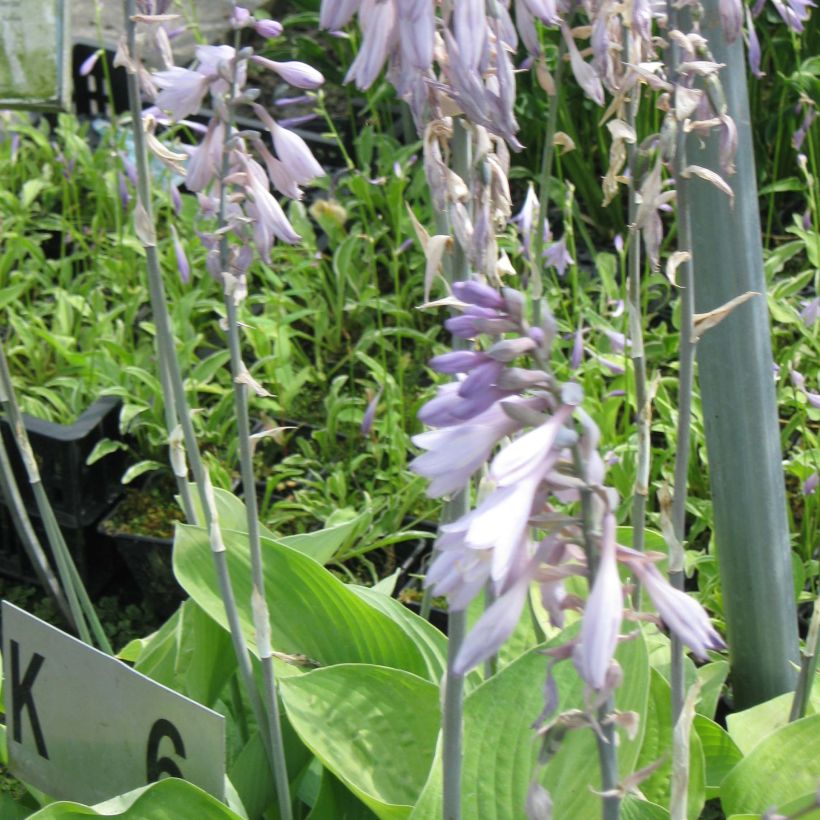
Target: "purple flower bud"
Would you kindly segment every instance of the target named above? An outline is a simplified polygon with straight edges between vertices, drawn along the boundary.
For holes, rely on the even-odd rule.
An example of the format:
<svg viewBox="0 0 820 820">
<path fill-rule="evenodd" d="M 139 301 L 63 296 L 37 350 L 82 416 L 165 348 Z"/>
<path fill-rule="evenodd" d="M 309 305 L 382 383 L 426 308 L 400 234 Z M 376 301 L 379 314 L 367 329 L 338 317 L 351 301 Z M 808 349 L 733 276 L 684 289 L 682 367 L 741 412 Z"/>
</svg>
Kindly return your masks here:
<svg viewBox="0 0 820 820">
<path fill-rule="evenodd" d="M 318 88 L 324 83 L 324 77 L 320 72 L 304 62 L 294 61 L 279 62 L 254 54 L 251 59 L 258 64 L 275 72 L 286 82 L 294 87 L 311 90 Z"/>
<path fill-rule="evenodd" d="M 754 26 L 752 14 L 747 6 L 745 12 L 747 27 L 748 59 L 751 72 L 757 78 L 763 77 L 763 73 L 760 68 L 761 50 L 759 40 Z"/>
<path fill-rule="evenodd" d="M 255 20 L 248 9 L 237 5 L 235 5 L 231 12 L 230 21 L 233 28 L 238 29 L 251 25 Z"/>
<path fill-rule="evenodd" d="M 798 371 L 791 369 L 789 372 L 790 381 L 793 386 L 798 389 L 803 389 L 805 384 L 805 377 Z"/>
<path fill-rule="evenodd" d="M 814 493 L 817 489 L 818 485 L 820 485 L 820 473 L 816 472 L 805 481 L 802 490 L 804 495 L 808 496 Z"/>
<path fill-rule="evenodd" d="M 807 399 L 810 405 L 816 409 L 820 409 L 820 393 L 816 393 L 807 391 L 804 391 Z"/>
<path fill-rule="evenodd" d="M 370 433 L 375 417 L 377 408 L 384 389 L 381 386 L 368 404 L 360 429 L 360 433 L 365 436 Z"/>
<path fill-rule="evenodd" d="M 183 283 L 187 284 L 190 278 L 190 267 L 183 247 L 173 223 L 170 227 L 173 239 L 174 248 L 177 266 L 180 277 Z"/>
<path fill-rule="evenodd" d="M 84 77 L 89 75 L 93 70 L 99 58 L 103 53 L 103 49 L 98 49 L 92 53 L 89 57 L 84 60 L 79 69 L 79 74 Z"/>
<path fill-rule="evenodd" d="M 540 333 L 540 339 L 543 343 L 544 336 L 543 331 L 539 328 L 530 328 L 530 336 L 520 337 L 516 339 L 507 339 L 497 342 L 487 351 L 487 355 L 499 362 L 509 362 L 522 355 L 534 349 L 538 343 L 537 339 Z M 534 333 L 535 338 L 532 337 Z"/>
<path fill-rule="evenodd" d="M 274 38 L 280 36 L 284 30 L 282 24 L 277 21 L 271 20 L 258 20 L 254 26 L 256 32 L 261 36 L 267 38 Z"/>
<path fill-rule="evenodd" d="M 611 512 L 604 516 L 601 546 L 601 555 L 597 573 L 593 582 L 585 608 L 579 640 L 573 653 L 573 659 L 579 674 L 591 689 L 599 691 L 604 688 L 609 668 L 615 652 L 623 614 L 623 591 L 617 567 L 615 537 L 615 520 Z"/>
<path fill-rule="evenodd" d="M 624 243 L 623 238 L 621 234 L 616 234 L 613 244 L 617 253 L 620 254 L 624 251 Z"/>
<path fill-rule="evenodd" d="M 488 285 L 474 280 L 463 282 L 457 282 L 453 284 L 452 288 L 455 295 L 459 300 L 468 304 L 490 309 L 501 310 L 505 309 L 505 301 L 497 291 Z"/>
<path fill-rule="evenodd" d="M 118 181 L 118 190 L 119 196 L 123 210 L 127 210 L 131 198 L 126 177 L 123 173 L 119 172 L 117 175 Z"/>
<path fill-rule="evenodd" d="M 820 316 L 820 297 L 816 297 L 813 299 L 806 303 L 801 311 L 800 317 L 809 329 Z"/>
<path fill-rule="evenodd" d="M 170 195 L 172 204 L 175 214 L 179 215 L 182 207 L 182 202 L 180 193 L 178 187 L 172 183 L 170 185 Z"/>
<path fill-rule="evenodd" d="M 727 41 L 730 43 L 734 42 L 740 32 L 743 4 L 738 0 L 719 0 L 719 10 L 722 28 Z"/>
<path fill-rule="evenodd" d="M 430 367 L 440 373 L 456 374 L 459 373 L 466 373 L 479 365 L 488 362 L 487 356 L 481 353 L 472 351 L 456 351 L 449 353 L 440 355 L 431 359 L 429 363 Z"/>
</svg>

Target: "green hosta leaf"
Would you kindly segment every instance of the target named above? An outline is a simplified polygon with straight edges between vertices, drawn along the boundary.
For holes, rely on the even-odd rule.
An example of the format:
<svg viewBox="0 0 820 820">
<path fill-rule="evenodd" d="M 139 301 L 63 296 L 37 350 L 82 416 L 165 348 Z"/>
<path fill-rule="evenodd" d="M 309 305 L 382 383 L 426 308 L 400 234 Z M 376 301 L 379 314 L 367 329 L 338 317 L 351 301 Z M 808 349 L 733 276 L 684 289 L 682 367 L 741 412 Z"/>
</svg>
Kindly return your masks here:
<svg viewBox="0 0 820 820">
<path fill-rule="evenodd" d="M 334 557 L 341 547 L 347 543 L 351 536 L 361 526 L 363 520 L 371 514 L 366 511 L 351 519 L 315 532 L 286 536 L 280 539 L 280 543 L 312 557 L 321 564 L 326 564 Z"/>
<path fill-rule="evenodd" d="M 651 683 L 647 708 L 641 715 L 645 726 L 644 740 L 636 768 L 643 768 L 664 757 L 664 763 L 640 784 L 641 791 L 649 801 L 665 806 L 668 805 L 671 791 L 671 765 L 672 743 L 671 700 L 670 686 L 659 671 L 653 668 L 651 672 Z M 703 806 L 705 795 L 704 770 L 704 758 L 698 733 L 693 730 L 690 739 L 690 764 L 687 815 L 690 819 L 698 817 Z"/>
<path fill-rule="evenodd" d="M 30 179 L 23 184 L 21 192 L 21 204 L 24 209 L 29 209 L 37 197 L 44 189 L 48 187 L 48 183 L 42 179 Z"/>
<path fill-rule="evenodd" d="M 464 700 L 463 817 L 485 820 L 509 820 L 523 817 L 527 791 L 535 770 L 539 746 L 531 725 L 543 708 L 543 690 L 548 659 L 536 649 L 523 655 L 476 689 Z M 557 754 L 541 773 L 541 780 L 552 796 L 555 818 L 585 818 L 600 816 L 600 799 L 590 789 L 601 789 L 595 738 L 590 729 L 569 732 L 562 742 Z M 616 695 L 616 705 L 621 710 L 633 710 L 645 715 L 649 676 L 648 658 L 643 636 L 620 645 L 617 656 L 624 672 L 624 680 Z M 554 667 L 561 710 L 584 707 L 583 685 L 571 663 L 563 662 Z M 413 820 L 439 820 L 441 801 L 441 761 L 436 761 L 421 797 L 412 815 Z M 641 731 L 633 741 L 621 733 L 618 754 L 621 777 L 635 771 L 641 736 Z M 561 644 L 578 629 L 575 624 L 547 645 Z"/>
<path fill-rule="evenodd" d="M 323 665 L 349 662 L 370 663 L 401 669 L 426 677 L 431 676 L 425 657 L 411 633 L 382 612 L 362 600 L 335 577 L 311 558 L 268 538 L 262 538 L 262 545 L 266 591 L 271 623 L 273 648 L 281 652 L 306 656 Z M 178 525 L 174 546 L 174 572 L 184 589 L 211 618 L 227 629 L 227 623 L 208 537 L 202 529 L 188 525 Z M 251 569 L 247 535 L 226 529 L 222 534 L 227 549 L 225 553 L 244 635 L 252 650 L 256 651 L 255 634 L 251 609 Z"/>
<path fill-rule="evenodd" d="M 281 681 L 282 697 L 289 720 L 303 741 L 323 764 L 380 818 L 407 818 L 423 787 L 433 760 L 439 727 L 439 690 L 437 685 L 401 670 L 361 664 L 340 664 Z"/>
<path fill-rule="evenodd" d="M 243 820 L 241 816 L 199 788 L 185 781 L 174 778 L 169 778 L 93 806 L 66 801 L 57 802 L 45 807 L 31 816 L 31 820 L 67 820 L 71 818 L 86 816 L 97 816 L 118 817 L 124 820 L 178 820 L 183 817 L 198 817 L 213 820 Z"/>
<path fill-rule="evenodd" d="M 743 756 L 740 750 L 725 730 L 715 722 L 697 713 L 693 722 L 693 727 L 700 739 L 703 750 L 705 767 L 704 771 L 706 792 L 706 798 L 711 799 L 719 796 L 720 786 L 724 778 L 733 767 L 741 760 Z"/>
<path fill-rule="evenodd" d="M 736 712 L 727 716 L 727 729 L 732 739 L 746 756 L 758 743 L 789 722 L 789 715 L 794 696 L 793 693 L 785 693 L 770 700 L 740 712 Z M 813 694 L 808 705 L 808 714 L 816 713 L 817 695 Z M 818 692 L 817 686 L 814 692 Z"/>
<path fill-rule="evenodd" d="M 413 638 L 414 642 L 424 656 L 428 671 L 427 678 L 438 683 L 446 670 L 447 648 L 447 637 L 428 621 L 420 617 L 398 601 L 378 592 L 373 588 L 349 585 L 350 589 L 363 600 L 389 617 L 401 626 Z"/>
<path fill-rule="evenodd" d="M 721 787 L 721 802 L 726 815 L 732 814 L 762 812 L 774 805 L 780 806 L 815 790 L 820 779 L 820 715 L 813 715 L 781 727 L 757 744 L 731 771 L 724 780 Z"/>
<path fill-rule="evenodd" d="M 17 801 L 10 794 L 0 793 L 0 816 L 7 820 L 25 820 L 30 817 L 32 813 L 31 808 Z"/>
</svg>

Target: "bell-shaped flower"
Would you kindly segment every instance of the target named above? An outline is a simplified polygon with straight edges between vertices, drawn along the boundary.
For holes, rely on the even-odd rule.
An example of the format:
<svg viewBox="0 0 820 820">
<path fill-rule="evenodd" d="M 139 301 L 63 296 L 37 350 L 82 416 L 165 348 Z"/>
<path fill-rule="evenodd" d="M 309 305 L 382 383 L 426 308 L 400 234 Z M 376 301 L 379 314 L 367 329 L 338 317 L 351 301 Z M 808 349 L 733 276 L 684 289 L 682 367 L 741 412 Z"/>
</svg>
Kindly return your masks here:
<svg viewBox="0 0 820 820">
<path fill-rule="evenodd" d="M 486 461 L 500 439 L 511 434 L 520 427 L 520 423 L 510 418 L 499 404 L 495 403 L 487 410 L 465 423 L 422 433 L 413 437 L 413 443 L 427 452 L 413 460 L 409 466 L 412 472 L 429 478 L 431 482 L 427 490 L 427 496 L 434 498 L 454 492 L 466 486 L 469 479 Z"/>
<path fill-rule="evenodd" d="M 708 660 L 707 649 L 718 650 L 725 648 L 725 644 L 713 626 L 707 614 L 700 604 L 687 594 L 672 587 L 661 574 L 657 567 L 643 556 L 632 559 L 624 558 L 625 562 L 632 570 L 647 592 L 665 625 L 702 660 Z"/>
<path fill-rule="evenodd" d="M 427 0 L 396 0 L 399 18 L 399 24 L 402 35 L 400 39 L 403 67 L 411 67 L 421 74 L 429 69 L 432 62 L 435 39 L 435 9 L 433 4 Z"/>
<path fill-rule="evenodd" d="M 496 654 L 515 629 L 520 619 L 528 595 L 530 580 L 525 574 L 487 608 L 470 631 L 459 650 L 453 666 L 453 672 L 458 675 L 463 675 L 479 664 Z"/>
<path fill-rule="evenodd" d="M 242 158 L 246 173 L 246 189 L 249 199 L 245 206 L 247 212 L 253 222 L 253 237 L 258 251 L 265 261 L 269 260 L 269 253 L 275 237 L 289 244 L 295 244 L 301 238 L 294 230 L 276 199 L 271 194 L 268 188 L 265 172 L 252 158 Z"/>
<path fill-rule="evenodd" d="M 200 145 L 196 147 L 188 160 L 186 178 L 186 186 L 190 191 L 197 192 L 203 191 L 218 174 L 221 163 L 224 141 L 224 125 L 214 117 L 209 123 L 208 130 Z"/>
<path fill-rule="evenodd" d="M 326 30 L 335 31 L 346 25 L 350 20 L 359 7 L 361 0 L 322 0 L 320 12 L 320 27 Z"/>
<path fill-rule="evenodd" d="M 617 567 L 616 554 L 614 514 L 607 512 L 603 521 L 600 559 L 597 571 L 585 608 L 579 640 L 573 651 L 573 660 L 579 674 L 591 689 L 598 691 L 604 689 L 610 664 L 614 656 L 623 615 L 623 590 Z"/>
<path fill-rule="evenodd" d="M 362 40 L 358 53 L 345 78 L 345 82 L 355 81 L 356 86 L 361 90 L 366 90 L 373 84 L 387 59 L 399 41 L 395 0 L 362 0 L 359 12 L 359 21 L 362 32 Z"/>
<path fill-rule="evenodd" d="M 254 103 L 254 110 L 271 134 L 275 150 L 279 160 L 283 163 L 287 170 L 288 175 L 299 185 L 308 184 L 318 177 L 324 176 L 324 172 L 303 139 L 293 132 L 279 125 L 265 110 L 262 106 Z"/>
<path fill-rule="evenodd" d="M 210 86 L 213 78 L 199 72 L 175 66 L 167 70 L 158 72 L 153 75 L 153 80 L 157 87 L 162 89 L 156 99 L 155 103 L 158 108 L 169 113 L 174 120 L 178 121 L 198 111 L 201 107 L 203 99 Z"/>
</svg>

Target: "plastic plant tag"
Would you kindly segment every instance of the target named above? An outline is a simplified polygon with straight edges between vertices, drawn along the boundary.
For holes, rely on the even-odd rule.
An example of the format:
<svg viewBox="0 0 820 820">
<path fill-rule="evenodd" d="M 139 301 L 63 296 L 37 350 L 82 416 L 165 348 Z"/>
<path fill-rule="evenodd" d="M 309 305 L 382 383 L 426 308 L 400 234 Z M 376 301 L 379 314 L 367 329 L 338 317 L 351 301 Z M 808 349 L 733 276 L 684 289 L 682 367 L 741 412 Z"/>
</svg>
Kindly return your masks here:
<svg viewBox="0 0 820 820">
<path fill-rule="evenodd" d="M 169 776 L 186 779 L 221 800 L 224 795 L 225 765 L 224 717 L 137 672 L 130 667 L 3 600 L 2 607 L 3 661 L 9 768 L 17 777 L 56 798 L 93 804 Z"/>
</svg>

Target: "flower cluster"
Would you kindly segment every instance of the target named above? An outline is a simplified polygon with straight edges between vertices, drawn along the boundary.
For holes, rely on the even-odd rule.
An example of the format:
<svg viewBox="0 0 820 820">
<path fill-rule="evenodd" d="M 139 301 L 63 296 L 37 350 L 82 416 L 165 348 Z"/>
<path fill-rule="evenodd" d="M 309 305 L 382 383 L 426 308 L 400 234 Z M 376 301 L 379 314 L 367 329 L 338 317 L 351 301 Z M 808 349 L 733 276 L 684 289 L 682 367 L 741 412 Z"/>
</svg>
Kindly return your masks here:
<svg viewBox="0 0 820 820">
<path fill-rule="evenodd" d="M 436 371 L 461 377 L 439 388 L 438 394 L 421 409 L 420 418 L 434 429 L 416 436 L 413 442 L 425 452 L 411 463 L 411 469 L 431 481 L 427 493 L 435 498 L 459 491 L 489 461 L 477 507 L 455 522 L 443 526 L 436 544 L 437 554 L 425 580 L 435 593 L 447 596 L 452 610 L 462 610 L 488 584 L 495 598 L 466 639 L 456 660 L 455 671 L 463 673 L 495 653 L 515 628 L 532 584 L 538 584 L 542 601 L 554 625 L 563 626 L 565 609 L 582 607 L 581 601 L 565 592 L 563 580 L 572 575 L 588 577 L 591 586 L 579 635 L 561 656 L 572 656 L 580 675 L 594 692 L 606 692 L 614 685 L 613 658 L 624 615 L 624 592 L 617 566 L 624 563 L 647 590 L 663 621 L 700 657 L 724 645 L 701 607 L 691 598 L 669 586 L 653 564 L 661 556 L 634 552 L 615 543 L 615 492 L 604 485 L 605 465 L 598 451 L 599 429 L 581 406 L 583 395 L 577 383 L 559 383 L 547 368 L 556 325 L 547 310 L 539 326 L 531 326 L 524 317 L 525 300 L 521 294 L 508 288 L 501 293 L 480 281 L 454 283 L 451 303 L 459 312 L 444 323 L 456 339 L 492 338 L 486 349 L 458 350 L 433 358 L 431 365 Z M 513 365 L 524 355 L 531 360 L 531 368 Z"/>
<path fill-rule="evenodd" d="M 276 62 L 254 54 L 251 48 L 238 49 L 228 45 L 205 45 L 197 47 L 195 64 L 188 68 L 173 65 L 165 24 L 176 17 L 154 8 L 141 15 L 140 21 L 148 25 L 164 65 L 163 69 L 147 75 L 137 54 L 131 56 L 121 42 L 117 61 L 139 75 L 144 95 L 154 104 L 143 112 L 149 147 L 163 161 L 184 176 L 187 189 L 198 194 L 201 212 L 205 217 L 216 216 L 222 208 L 225 224 L 219 232 L 199 234 L 208 249 L 207 268 L 216 279 L 228 269 L 229 283 L 241 282 L 253 256 L 246 244 L 251 240 L 259 255 L 267 261 L 274 240 L 292 244 L 300 240 L 274 194 L 294 199 L 302 198 L 302 188 L 325 173 L 302 138 L 273 117 L 257 102 L 259 90 L 248 87 L 248 69 L 250 62 L 276 73 L 283 81 L 301 90 L 316 90 L 324 81 L 320 72 L 305 63 L 294 61 Z M 155 124 L 169 121 L 184 122 L 194 131 L 203 133 L 197 146 L 181 145 L 178 151 L 171 151 L 152 136 Z M 234 6 L 231 19 L 234 29 L 253 28 L 263 37 L 277 37 L 283 32 L 280 22 L 256 19 L 246 8 Z M 268 142 L 259 131 L 236 131 L 231 124 L 240 105 L 248 107 L 267 132 Z M 220 257 L 220 239 L 225 227 L 239 238 L 243 247 L 230 246 L 228 265 Z M 206 127 L 185 119 L 201 110 L 207 98 L 213 113 Z M 230 196 L 223 194 L 223 186 L 230 184 Z"/>
</svg>

